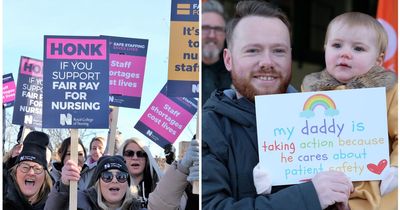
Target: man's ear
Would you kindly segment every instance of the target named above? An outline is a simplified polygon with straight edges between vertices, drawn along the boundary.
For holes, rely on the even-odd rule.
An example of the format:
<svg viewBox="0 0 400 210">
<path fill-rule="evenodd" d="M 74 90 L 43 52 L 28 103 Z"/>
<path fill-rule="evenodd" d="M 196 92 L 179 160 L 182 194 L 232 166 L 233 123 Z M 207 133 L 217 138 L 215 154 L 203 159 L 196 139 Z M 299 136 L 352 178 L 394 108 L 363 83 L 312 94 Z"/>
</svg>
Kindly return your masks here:
<svg viewBox="0 0 400 210">
<path fill-rule="evenodd" d="M 229 71 L 233 70 L 232 69 L 232 55 L 229 49 L 227 48 L 225 48 L 223 52 L 223 58 L 225 65 L 226 69 Z"/>
<path fill-rule="evenodd" d="M 380 53 L 377 59 L 376 64 L 378 66 L 383 66 L 385 54 L 384 53 Z"/>
</svg>

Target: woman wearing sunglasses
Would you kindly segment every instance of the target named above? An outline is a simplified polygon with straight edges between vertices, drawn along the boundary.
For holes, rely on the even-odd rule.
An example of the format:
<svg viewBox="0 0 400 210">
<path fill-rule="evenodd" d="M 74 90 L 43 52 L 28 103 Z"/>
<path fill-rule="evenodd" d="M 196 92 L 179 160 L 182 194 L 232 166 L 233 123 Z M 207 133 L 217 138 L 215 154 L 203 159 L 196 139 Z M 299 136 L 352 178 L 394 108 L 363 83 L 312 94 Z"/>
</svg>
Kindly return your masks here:
<svg viewBox="0 0 400 210">
<path fill-rule="evenodd" d="M 43 209 L 52 185 L 52 181 L 48 171 L 47 170 L 47 147 L 49 143 L 49 138 L 47 134 L 37 131 L 31 131 L 26 137 L 23 144 L 23 148 L 16 160 L 16 164 L 9 171 L 5 169 L 3 171 L 3 209 L 10 209 L 15 210 L 20 209 L 31 210 L 36 210 Z"/>
<path fill-rule="evenodd" d="M 140 196 L 142 208 L 147 208 L 148 199 L 149 195 L 155 188 L 157 183 L 161 177 L 161 173 L 159 168 L 156 162 L 152 156 L 148 147 L 143 144 L 140 139 L 134 138 L 130 138 L 125 141 L 121 146 L 118 154 L 123 155 L 128 169 L 134 183 L 131 183 L 139 189 L 138 195 Z"/>
<path fill-rule="evenodd" d="M 128 171 L 123 159 L 121 156 L 102 156 L 99 160 L 90 184 L 91 187 L 84 191 L 78 190 L 78 200 L 77 205 L 78 209 L 93 210 L 102 209 L 100 210 L 110 209 L 133 210 L 140 209 L 140 204 L 135 193 L 132 192 L 136 189 L 130 188 L 130 179 Z M 44 209 L 55 210 L 68 209 L 69 199 L 69 181 L 78 181 L 80 177 L 80 172 L 77 164 L 70 160 L 68 160 L 62 170 L 62 174 L 61 181 L 56 183 L 50 193 Z"/>
</svg>

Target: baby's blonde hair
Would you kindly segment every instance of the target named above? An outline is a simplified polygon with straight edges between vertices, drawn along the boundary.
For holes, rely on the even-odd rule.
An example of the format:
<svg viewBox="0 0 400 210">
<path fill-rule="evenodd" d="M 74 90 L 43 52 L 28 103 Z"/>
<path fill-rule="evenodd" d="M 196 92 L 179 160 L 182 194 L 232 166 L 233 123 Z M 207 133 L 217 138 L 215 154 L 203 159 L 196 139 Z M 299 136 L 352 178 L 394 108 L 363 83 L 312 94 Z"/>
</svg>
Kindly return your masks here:
<svg viewBox="0 0 400 210">
<path fill-rule="evenodd" d="M 344 27 L 346 26 L 350 28 L 356 26 L 363 26 L 368 28 L 371 29 L 376 32 L 377 38 L 376 42 L 379 52 L 379 54 L 383 53 L 384 56 L 388 43 L 388 37 L 387 33 L 382 25 L 374 18 L 369 15 L 363 13 L 357 12 L 349 12 L 340 15 L 336 17 L 329 23 L 325 38 L 324 46 L 326 46 L 332 26 L 336 24 L 338 24 Z"/>
</svg>

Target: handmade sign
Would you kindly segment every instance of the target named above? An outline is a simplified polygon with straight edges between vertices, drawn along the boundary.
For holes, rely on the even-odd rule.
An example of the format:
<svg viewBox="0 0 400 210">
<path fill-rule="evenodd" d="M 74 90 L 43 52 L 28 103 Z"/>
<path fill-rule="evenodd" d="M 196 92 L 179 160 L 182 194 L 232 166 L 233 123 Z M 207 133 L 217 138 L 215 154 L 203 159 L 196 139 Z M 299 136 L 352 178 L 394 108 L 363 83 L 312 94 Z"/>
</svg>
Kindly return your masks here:
<svg viewBox="0 0 400 210">
<path fill-rule="evenodd" d="M 12 73 L 7 74 L 3 75 L 3 108 L 5 108 L 13 106 L 15 98 L 16 87 L 15 84 Z"/>
<path fill-rule="evenodd" d="M 42 128 L 42 122 L 43 80 L 43 62 L 40 60 L 22 56 L 20 60 L 19 73 L 17 85 L 16 97 L 14 106 L 13 117 L 12 123 L 18 125 L 27 125 L 27 127 L 35 127 Z"/>
<path fill-rule="evenodd" d="M 168 72 L 167 93 L 166 93 L 168 97 L 198 97 L 199 89 L 199 74 L 200 70 L 199 65 L 199 10 L 199 0 L 172 0 L 171 7 L 170 41 L 169 58 Z"/>
<path fill-rule="evenodd" d="M 135 126 L 136 129 L 145 135 L 157 144 L 163 148 L 167 144 L 171 144 L 175 142 L 175 141 L 187 125 L 197 110 L 197 100 L 193 98 L 178 97 L 174 97 L 170 98 L 166 96 L 166 85 L 162 90 L 156 97 L 144 113 L 138 122 Z"/>
<path fill-rule="evenodd" d="M 385 88 L 367 88 L 365 89 L 316 92 L 256 96 L 256 105 L 258 148 L 261 166 L 267 170 L 271 177 L 273 185 L 281 185 L 301 183 L 308 180 L 318 173 L 324 171 L 343 171 L 352 181 L 373 180 L 379 180 L 388 172 L 389 164 L 389 154 L 386 103 Z"/>
<path fill-rule="evenodd" d="M 110 105 L 114 106 L 132 108 L 140 108 L 143 83 L 148 45 L 148 39 L 122 38 L 124 37 L 100 36 L 108 39 L 109 51 L 109 75 Z"/>
<path fill-rule="evenodd" d="M 45 111 L 43 115 L 43 127 L 48 128 L 108 128 L 109 73 L 108 68 L 108 47 L 106 38 L 82 36 L 45 36 L 44 51 L 44 96 L 43 107 Z"/>
</svg>

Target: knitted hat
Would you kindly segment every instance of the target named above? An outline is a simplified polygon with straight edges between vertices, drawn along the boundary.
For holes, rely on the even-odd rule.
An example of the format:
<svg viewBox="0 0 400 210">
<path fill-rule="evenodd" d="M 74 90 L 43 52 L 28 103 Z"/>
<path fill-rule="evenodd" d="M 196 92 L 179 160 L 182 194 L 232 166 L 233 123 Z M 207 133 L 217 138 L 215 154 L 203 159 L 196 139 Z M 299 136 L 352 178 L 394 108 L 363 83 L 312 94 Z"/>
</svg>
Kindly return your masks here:
<svg viewBox="0 0 400 210">
<path fill-rule="evenodd" d="M 129 172 L 124 160 L 122 156 L 116 155 L 112 156 L 103 156 L 98 160 L 96 169 L 95 170 L 91 180 L 89 186 L 92 186 L 100 177 L 102 172 L 107 171 L 111 169 L 116 169 L 122 172 L 125 172 L 129 174 Z M 130 180 L 128 177 L 128 185 L 130 184 Z"/>
<path fill-rule="evenodd" d="M 41 165 L 46 169 L 47 169 L 46 150 L 46 148 L 49 144 L 49 136 L 45 133 L 38 131 L 31 131 L 26 137 L 23 143 L 23 148 L 17 159 L 17 163 L 24 161 L 32 161 L 37 163 Z"/>
</svg>

